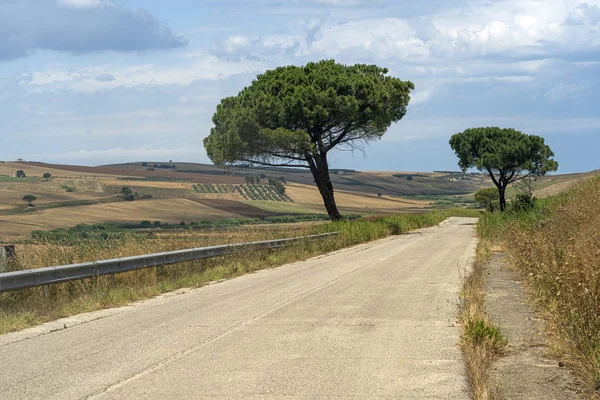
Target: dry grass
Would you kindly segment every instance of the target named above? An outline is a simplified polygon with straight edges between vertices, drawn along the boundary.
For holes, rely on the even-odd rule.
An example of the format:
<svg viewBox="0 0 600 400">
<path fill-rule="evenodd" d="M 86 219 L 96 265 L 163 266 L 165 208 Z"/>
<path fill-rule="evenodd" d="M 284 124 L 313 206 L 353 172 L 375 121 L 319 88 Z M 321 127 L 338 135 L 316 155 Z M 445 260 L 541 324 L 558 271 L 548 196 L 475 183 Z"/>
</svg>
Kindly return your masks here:
<svg viewBox="0 0 600 400">
<path fill-rule="evenodd" d="M 384 196 L 380 198 L 376 195 L 365 194 L 336 190 L 335 195 L 336 202 L 341 211 L 356 213 L 396 213 L 400 211 L 424 208 L 430 203 L 426 201 L 401 199 Z M 286 186 L 286 192 L 299 206 L 320 212 L 325 212 L 321 196 L 316 187 L 301 184 L 291 183 Z"/>
<path fill-rule="evenodd" d="M 491 379 L 490 372 L 491 365 L 500 353 L 506 343 L 499 330 L 489 319 L 485 310 L 485 302 L 483 272 L 490 253 L 488 241 L 480 241 L 477 250 L 477 256 L 471 274 L 465 278 L 460 306 L 461 346 L 466 367 L 471 399 L 477 400 L 497 400 L 501 398 L 497 384 Z"/>
<path fill-rule="evenodd" d="M 9 175 L 16 172 L 16 170 L 23 170 L 28 177 L 42 177 L 44 173 L 50 173 L 54 176 L 69 177 L 76 177 L 85 175 L 86 174 L 75 171 L 71 171 L 55 168 L 51 165 L 46 166 L 27 163 L 21 163 L 7 162 L 5 163 L 0 163 L 0 175 Z M 101 174 L 96 174 L 97 177 L 112 177 L 115 175 Z"/>
<path fill-rule="evenodd" d="M 162 200 L 147 200 L 89 205 L 63 208 L 45 209 L 35 213 L 16 215 L 6 215 L 1 217 L 2 223 L 2 230 L 0 234 L 4 237 L 21 237 L 34 230 L 48 230 L 63 227 L 70 227 L 79 224 L 95 224 L 108 222 L 123 223 L 138 223 L 143 220 L 177 223 L 181 221 L 195 221 L 208 220 L 212 221 L 229 218 L 238 218 L 242 216 L 220 210 L 186 199 L 166 199 Z"/>
<path fill-rule="evenodd" d="M 113 197 L 115 194 L 85 192 L 66 193 L 63 189 L 62 191 L 54 190 L 45 190 L 37 185 L 31 185 L 31 188 L 25 188 L 18 190 L 7 189 L 5 185 L 0 184 L 0 209 L 10 209 L 17 206 L 21 206 L 25 204 L 22 200 L 23 196 L 27 194 L 35 195 L 38 199 L 33 203 L 38 204 L 43 204 L 67 201 L 80 200 L 94 200 Z"/>
<path fill-rule="evenodd" d="M 405 214 L 372 221 L 346 221 L 322 224 L 295 224 L 265 227 L 245 227 L 232 230 L 176 233 L 151 236 L 129 235 L 113 241 L 82 241 L 72 246 L 62 246 L 50 244 L 19 246 L 17 253 L 18 258 L 12 270 L 27 269 L 89 261 L 219 244 L 302 236 L 313 233 L 339 231 L 340 235 L 312 242 L 301 242 L 281 249 L 262 251 L 247 251 L 236 255 L 129 272 L 121 274 L 59 284 L 50 286 L 47 297 L 41 287 L 0 294 L 0 334 L 21 329 L 58 318 L 83 312 L 118 306 L 184 287 L 197 287 L 212 281 L 236 276 L 261 269 L 274 267 L 353 245 L 427 226 L 435 225 L 450 216 L 475 216 L 474 212 L 466 210 L 446 210 L 417 215 Z"/>
<path fill-rule="evenodd" d="M 511 265 L 522 273 L 528 291 L 539 311 L 548 316 L 554 352 L 570 365 L 585 384 L 590 398 L 600 398 L 600 180 L 600 176 L 574 186 L 563 194 L 544 200 L 540 207 L 528 213 L 486 217 L 481 220 L 482 230 L 487 236 L 496 238 L 504 243 Z"/>
</svg>

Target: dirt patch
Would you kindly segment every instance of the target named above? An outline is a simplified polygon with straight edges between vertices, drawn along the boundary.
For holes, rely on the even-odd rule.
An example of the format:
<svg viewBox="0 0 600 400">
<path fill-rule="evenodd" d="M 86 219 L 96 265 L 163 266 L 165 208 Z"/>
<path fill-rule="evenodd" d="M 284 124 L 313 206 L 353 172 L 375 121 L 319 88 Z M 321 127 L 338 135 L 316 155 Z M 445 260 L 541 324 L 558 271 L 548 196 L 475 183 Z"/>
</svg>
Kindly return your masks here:
<svg viewBox="0 0 600 400">
<path fill-rule="evenodd" d="M 240 202 L 232 200 L 202 199 L 191 199 L 191 200 L 210 207 L 227 212 L 241 215 L 248 218 L 263 218 L 273 216 L 283 215 L 284 214 L 271 212 Z"/>
<path fill-rule="evenodd" d="M 544 332 L 544 322 L 525 301 L 525 294 L 516 272 L 506 269 L 503 253 L 494 253 L 485 273 L 486 306 L 490 319 L 499 326 L 508 343 L 505 354 L 492 366 L 492 376 L 500 388 L 502 398 L 507 399 L 563 400 L 578 399 L 579 390 L 571 373 L 556 360 L 548 356 L 547 338 Z"/>
</svg>

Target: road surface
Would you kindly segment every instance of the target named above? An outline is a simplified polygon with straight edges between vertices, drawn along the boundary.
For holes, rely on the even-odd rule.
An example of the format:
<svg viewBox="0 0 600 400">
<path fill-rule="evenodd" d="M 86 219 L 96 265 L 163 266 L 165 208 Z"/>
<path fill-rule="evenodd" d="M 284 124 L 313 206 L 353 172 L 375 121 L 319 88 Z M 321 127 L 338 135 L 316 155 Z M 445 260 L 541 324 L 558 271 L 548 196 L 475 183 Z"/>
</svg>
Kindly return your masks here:
<svg viewBox="0 0 600 400">
<path fill-rule="evenodd" d="M 400 398 L 435 398 L 456 399 L 467 398 L 465 375 L 458 345 L 457 304 L 462 278 L 473 257 L 475 246 L 474 219 L 452 218 L 435 227 L 362 245 L 317 258 L 251 274 L 191 290 L 182 291 L 125 307 L 72 317 L 21 332 L 0 336 L 0 399 L 161 399 Z"/>
</svg>

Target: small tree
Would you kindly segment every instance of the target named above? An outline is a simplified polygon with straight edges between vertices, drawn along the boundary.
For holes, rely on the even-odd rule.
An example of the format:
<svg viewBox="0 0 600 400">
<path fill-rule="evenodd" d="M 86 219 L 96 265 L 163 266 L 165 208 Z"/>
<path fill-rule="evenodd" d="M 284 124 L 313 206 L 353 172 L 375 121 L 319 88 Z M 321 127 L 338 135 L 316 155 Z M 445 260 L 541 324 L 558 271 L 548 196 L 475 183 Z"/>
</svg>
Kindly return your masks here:
<svg viewBox="0 0 600 400">
<path fill-rule="evenodd" d="M 142 166 L 144 167 L 148 167 L 148 163 L 146 162 L 142 162 Z"/>
<path fill-rule="evenodd" d="M 474 198 L 476 202 L 486 207 L 487 211 L 494 212 L 494 203 L 499 201 L 499 191 L 495 188 L 486 188 L 480 190 L 475 193 Z"/>
<path fill-rule="evenodd" d="M 50 173 L 44 173 L 43 176 L 44 179 L 48 179 L 52 177 L 52 174 Z"/>
<path fill-rule="evenodd" d="M 377 195 L 380 199 L 382 197 L 382 193 L 377 193 Z"/>
<path fill-rule="evenodd" d="M 29 203 L 28 204 L 29 206 L 33 206 L 33 201 L 37 200 L 37 197 L 33 195 L 25 195 L 22 200 Z"/>
<path fill-rule="evenodd" d="M 253 176 L 246 176 L 245 179 L 246 184 L 251 185 L 249 184 L 254 184 L 255 182 L 255 180 Z"/>
<path fill-rule="evenodd" d="M 26 177 L 26 173 L 22 170 L 17 170 L 16 173 L 16 177 L 19 178 L 24 178 Z"/>
<path fill-rule="evenodd" d="M 542 137 L 534 135 L 528 135 L 510 128 L 488 127 L 468 129 L 452 136 L 449 143 L 459 159 L 459 166 L 464 170 L 474 167 L 481 171 L 487 171 L 499 193 L 500 209 L 503 213 L 506 209 L 505 191 L 508 185 L 519 180 L 532 176 L 541 176 L 558 169 L 558 163 L 551 158 L 555 155 L 545 143 Z"/>
<path fill-rule="evenodd" d="M 277 179 L 272 178 L 270 179 L 269 180 L 269 185 L 273 186 L 279 194 L 283 195 L 284 193 L 285 195 L 285 188 L 281 181 L 280 181 Z"/>
</svg>

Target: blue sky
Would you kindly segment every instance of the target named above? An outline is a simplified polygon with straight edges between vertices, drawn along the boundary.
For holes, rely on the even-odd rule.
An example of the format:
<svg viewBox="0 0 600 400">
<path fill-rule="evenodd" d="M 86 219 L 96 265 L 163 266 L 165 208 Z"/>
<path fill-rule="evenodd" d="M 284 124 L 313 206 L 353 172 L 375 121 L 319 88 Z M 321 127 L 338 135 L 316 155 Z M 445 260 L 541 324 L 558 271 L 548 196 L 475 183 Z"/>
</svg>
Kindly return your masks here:
<svg viewBox="0 0 600 400">
<path fill-rule="evenodd" d="M 447 144 L 450 136 L 469 127 L 497 125 L 544 136 L 555 153 L 562 173 L 600 169 L 600 113 L 600 0 L 285 0 L 0 0 L 0 160 L 24 159 L 89 165 L 140 160 L 169 160 L 209 162 L 201 142 L 211 128 L 211 117 L 220 98 L 236 94 L 260 72 L 278 66 L 332 58 L 341 63 L 373 63 L 389 69 L 391 75 L 416 83 L 406 117 L 390 128 L 381 141 L 371 143 L 364 153 L 337 152 L 332 159 L 333 167 L 366 170 L 422 170 L 457 169 L 457 159 Z"/>
</svg>

